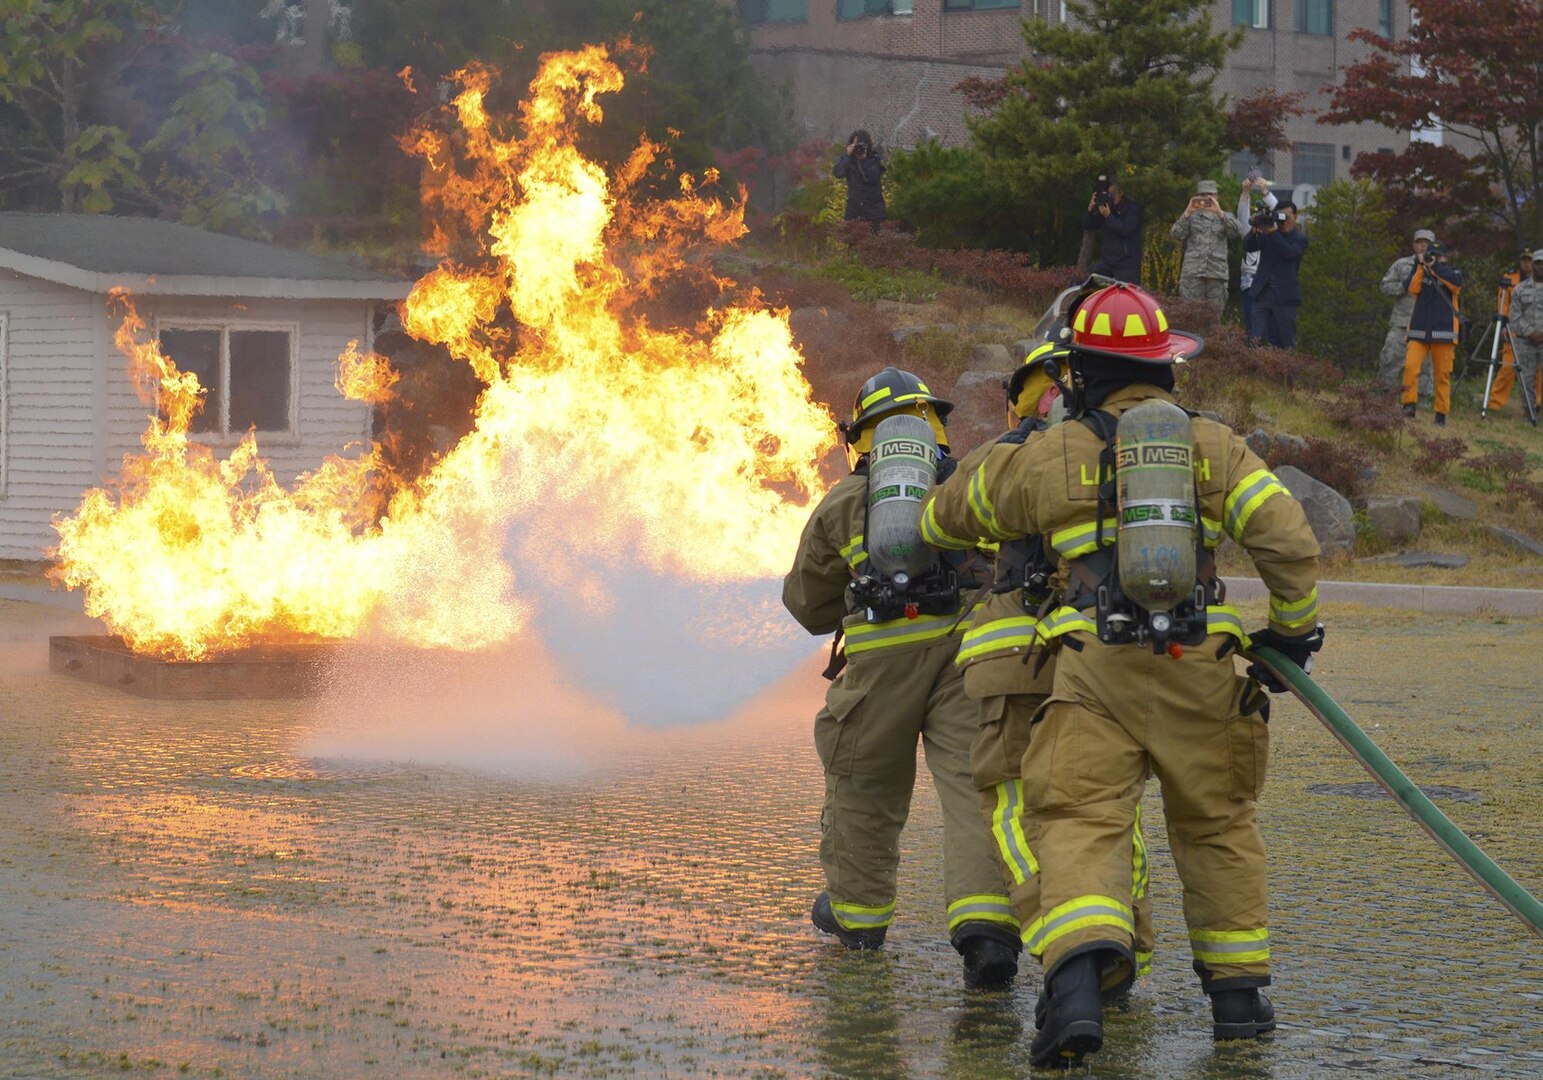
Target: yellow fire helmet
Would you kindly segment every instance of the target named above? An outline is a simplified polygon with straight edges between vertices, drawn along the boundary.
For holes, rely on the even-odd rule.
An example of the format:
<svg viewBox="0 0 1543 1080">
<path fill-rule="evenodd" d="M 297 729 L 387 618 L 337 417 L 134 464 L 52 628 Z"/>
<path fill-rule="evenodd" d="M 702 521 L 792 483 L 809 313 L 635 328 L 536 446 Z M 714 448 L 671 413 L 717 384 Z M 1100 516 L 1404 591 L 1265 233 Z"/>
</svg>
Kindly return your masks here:
<svg viewBox="0 0 1543 1080">
<path fill-rule="evenodd" d="M 1069 352 L 1068 346 L 1058 342 L 1047 342 L 1038 346 L 1028 354 L 1023 363 L 1004 384 L 1009 402 L 1017 416 L 1024 418 L 1040 413 L 1046 395 L 1057 383 L 1045 369 L 1046 360 L 1063 361 Z"/>
<path fill-rule="evenodd" d="M 866 454 L 871 450 L 873 430 L 879 420 L 886 416 L 904 413 L 915 415 L 927 420 L 941 449 L 947 451 L 946 417 L 953 408 L 953 404 L 932 394 L 926 385 L 914 374 L 894 367 L 887 367 L 863 384 L 855 397 L 852 420 L 839 426 L 850 449 L 857 454 Z"/>
</svg>

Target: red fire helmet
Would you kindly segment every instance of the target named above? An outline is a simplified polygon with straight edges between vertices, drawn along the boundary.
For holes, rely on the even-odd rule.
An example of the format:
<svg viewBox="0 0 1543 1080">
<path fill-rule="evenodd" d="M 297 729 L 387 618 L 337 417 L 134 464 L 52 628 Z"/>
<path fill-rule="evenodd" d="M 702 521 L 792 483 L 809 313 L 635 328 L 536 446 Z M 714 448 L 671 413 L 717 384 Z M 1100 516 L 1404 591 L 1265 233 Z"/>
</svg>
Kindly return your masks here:
<svg viewBox="0 0 1543 1080">
<path fill-rule="evenodd" d="M 1124 283 L 1118 283 L 1104 288 L 1087 297 L 1078 308 L 1071 323 L 1071 347 L 1084 355 L 1166 365 L 1184 362 L 1200 352 L 1204 344 L 1203 337 L 1170 329 L 1165 314 L 1151 295 L 1139 287 Z"/>
</svg>

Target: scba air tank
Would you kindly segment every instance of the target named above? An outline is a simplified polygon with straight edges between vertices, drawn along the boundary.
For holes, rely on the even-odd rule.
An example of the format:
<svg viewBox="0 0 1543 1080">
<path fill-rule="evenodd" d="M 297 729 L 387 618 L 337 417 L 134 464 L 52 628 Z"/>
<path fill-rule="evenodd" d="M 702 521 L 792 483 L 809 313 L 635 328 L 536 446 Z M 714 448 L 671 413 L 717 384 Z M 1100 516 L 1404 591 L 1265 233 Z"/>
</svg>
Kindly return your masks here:
<svg viewBox="0 0 1543 1080">
<path fill-rule="evenodd" d="M 879 573 L 892 580 L 900 573 L 912 578 L 929 570 L 935 557 L 921 538 L 920 521 L 922 503 L 935 478 L 939 452 L 932 428 L 926 420 L 909 414 L 887 417 L 876 425 L 869 457 L 868 516 L 864 545 L 870 560 Z"/>
<path fill-rule="evenodd" d="M 1128 599 L 1150 612 L 1170 612 L 1194 593 L 1196 582 L 1197 519 L 1191 422 L 1186 412 L 1167 401 L 1147 400 L 1124 413 L 1118 421 L 1116 437 L 1116 473 L 1118 496 L 1118 565 L 1121 590 Z"/>
</svg>

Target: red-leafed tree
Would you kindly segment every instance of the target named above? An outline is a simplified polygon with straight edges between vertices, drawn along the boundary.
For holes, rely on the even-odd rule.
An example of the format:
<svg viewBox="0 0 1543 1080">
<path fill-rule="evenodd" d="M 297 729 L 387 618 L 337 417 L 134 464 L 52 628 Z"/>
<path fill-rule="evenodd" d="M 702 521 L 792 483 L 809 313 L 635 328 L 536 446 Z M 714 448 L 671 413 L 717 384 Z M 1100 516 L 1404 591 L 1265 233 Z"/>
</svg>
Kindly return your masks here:
<svg viewBox="0 0 1543 1080">
<path fill-rule="evenodd" d="M 1270 89 L 1264 89 L 1232 103 L 1228 111 L 1226 135 L 1227 145 L 1248 151 L 1263 160 L 1274 149 L 1287 150 L 1291 149 L 1291 141 L 1286 134 L 1285 125 L 1288 119 L 1304 115 L 1303 102 L 1305 95 L 1299 92 L 1279 93 Z"/>
<path fill-rule="evenodd" d="M 1392 41 L 1363 28 L 1350 36 L 1371 45 L 1373 54 L 1347 68 L 1322 119 L 1332 123 L 1372 122 L 1400 130 L 1442 130 L 1442 147 L 1417 142 L 1398 155 L 1361 155 L 1356 171 L 1381 178 L 1394 190 L 1394 204 L 1422 202 L 1429 218 L 1437 208 L 1460 218 L 1462 208 L 1504 225 L 1522 247 L 1543 245 L 1543 148 L 1539 148 L 1543 110 L 1543 0 L 1411 0 L 1414 22 L 1408 40 Z M 1468 202 L 1479 195 L 1484 188 L 1482 204 Z"/>
</svg>

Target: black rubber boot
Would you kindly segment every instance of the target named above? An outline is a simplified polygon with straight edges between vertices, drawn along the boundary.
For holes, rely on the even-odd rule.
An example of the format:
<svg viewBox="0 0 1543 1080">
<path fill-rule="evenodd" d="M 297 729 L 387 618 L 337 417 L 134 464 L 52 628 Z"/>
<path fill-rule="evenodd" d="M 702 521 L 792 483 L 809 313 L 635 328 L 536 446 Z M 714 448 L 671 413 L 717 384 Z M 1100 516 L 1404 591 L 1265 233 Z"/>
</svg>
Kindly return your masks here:
<svg viewBox="0 0 1543 1080">
<path fill-rule="evenodd" d="M 1445 427 L 1447 418 L 1446 414 L 1438 412 L 1434 414 L 1435 418 L 1435 425 L 1438 427 Z"/>
<path fill-rule="evenodd" d="M 1045 990 L 1036 1009 L 1036 1021 L 1039 1031 L 1032 1043 L 1030 1060 L 1033 1065 L 1070 1067 L 1079 1064 L 1084 1055 L 1098 1051 L 1103 1041 L 1103 1004 L 1100 990 L 1101 954 L 1094 950 L 1063 960 L 1047 978 Z"/>
<path fill-rule="evenodd" d="M 811 912 L 811 920 L 816 929 L 826 934 L 836 936 L 846 948 L 861 950 L 876 950 L 883 946 L 888 927 L 865 929 L 847 929 L 840 926 L 835 917 L 828 894 L 822 891 L 815 900 Z"/>
<path fill-rule="evenodd" d="M 1403 407 L 1403 414 L 1405 417 L 1412 418 L 1416 415 L 1416 404 L 1405 404 Z"/>
<path fill-rule="evenodd" d="M 968 933 L 954 942 L 963 959 L 963 979 L 966 989 L 1001 990 L 1009 987 L 1017 973 L 1020 944 L 1005 933 L 1000 936 L 987 930 Z"/>
<path fill-rule="evenodd" d="M 1256 988 L 1221 990 L 1212 994 L 1213 1034 L 1216 1041 L 1256 1038 L 1275 1029 L 1275 1014 L 1269 999 Z"/>
</svg>

